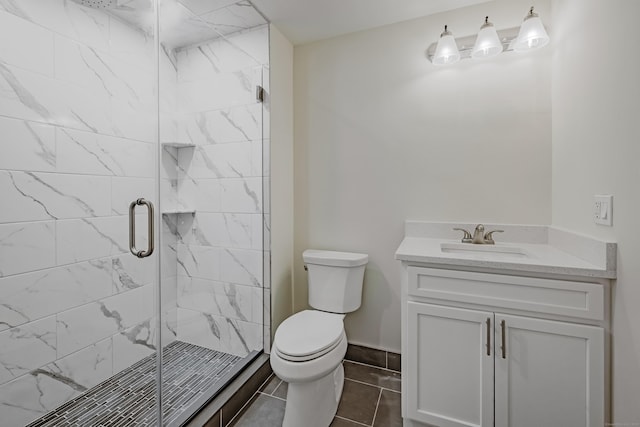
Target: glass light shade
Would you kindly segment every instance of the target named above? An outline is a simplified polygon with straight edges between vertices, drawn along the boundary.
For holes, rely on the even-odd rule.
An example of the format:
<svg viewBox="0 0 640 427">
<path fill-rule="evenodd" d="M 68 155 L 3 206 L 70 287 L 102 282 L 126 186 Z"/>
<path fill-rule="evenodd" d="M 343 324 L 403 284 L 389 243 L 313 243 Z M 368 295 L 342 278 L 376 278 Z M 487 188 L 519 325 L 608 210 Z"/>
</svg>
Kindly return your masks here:
<svg viewBox="0 0 640 427">
<path fill-rule="evenodd" d="M 440 38 L 437 44 L 436 50 L 432 60 L 434 64 L 439 65 L 451 64 L 460 61 L 460 54 L 453 35 L 445 29 Z"/>
<path fill-rule="evenodd" d="M 471 54 L 472 58 L 482 58 L 491 57 L 500 54 L 503 50 L 503 46 L 498 36 L 497 32 L 492 24 L 486 23 L 481 28 L 477 36 L 475 44 Z"/>
<path fill-rule="evenodd" d="M 519 52 L 531 50 L 540 48 L 549 43 L 549 37 L 544 27 L 540 18 L 535 14 L 530 13 L 525 19 L 520 28 L 519 34 L 514 45 L 514 50 Z"/>
</svg>

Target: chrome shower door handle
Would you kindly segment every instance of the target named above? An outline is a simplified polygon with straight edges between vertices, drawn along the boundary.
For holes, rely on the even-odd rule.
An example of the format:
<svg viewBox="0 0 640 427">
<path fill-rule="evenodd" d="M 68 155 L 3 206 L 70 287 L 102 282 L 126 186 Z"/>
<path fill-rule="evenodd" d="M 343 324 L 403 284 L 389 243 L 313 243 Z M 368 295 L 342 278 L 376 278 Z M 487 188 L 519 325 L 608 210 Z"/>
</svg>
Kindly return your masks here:
<svg viewBox="0 0 640 427">
<path fill-rule="evenodd" d="M 132 201 L 129 207 L 129 238 L 130 250 L 132 254 L 139 258 L 144 258 L 150 256 L 154 250 L 154 207 L 152 203 L 142 198 Z M 148 246 L 146 250 L 140 250 L 136 249 L 135 234 L 135 211 L 137 206 L 144 205 L 147 207 L 148 215 Z"/>
</svg>

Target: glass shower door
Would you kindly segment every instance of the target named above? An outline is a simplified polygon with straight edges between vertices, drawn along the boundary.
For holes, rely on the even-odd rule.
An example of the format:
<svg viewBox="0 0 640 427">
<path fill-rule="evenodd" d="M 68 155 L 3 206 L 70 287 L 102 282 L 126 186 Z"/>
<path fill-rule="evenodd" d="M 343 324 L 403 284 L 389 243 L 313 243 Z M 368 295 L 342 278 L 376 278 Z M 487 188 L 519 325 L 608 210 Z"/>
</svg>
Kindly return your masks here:
<svg viewBox="0 0 640 427">
<path fill-rule="evenodd" d="M 165 425 L 179 425 L 223 388 L 227 382 L 263 350 L 265 329 L 264 301 L 269 298 L 264 277 L 268 277 L 268 240 L 263 237 L 268 230 L 265 212 L 265 172 L 263 154 L 268 153 L 263 126 L 268 109 L 267 96 L 263 89 L 268 84 L 269 40 L 267 21 L 248 1 L 162 0 L 159 7 L 161 152 L 162 240 L 163 256 L 162 289 L 163 326 L 162 403 Z"/>
<path fill-rule="evenodd" d="M 157 235 L 160 221 L 157 67 L 155 3 L 150 0 L 25 0 L 0 2 L 0 246 L 0 424 L 7 427 L 33 425 L 63 425 L 74 420 L 79 425 L 125 425 L 136 417 L 142 424 L 155 425 L 158 411 L 156 402 L 158 330 L 159 246 L 150 254 L 150 220 L 154 220 Z M 134 208 L 136 257 L 130 249 L 130 203 Z M 155 204 L 155 215 L 148 216 L 146 202 Z"/>
</svg>

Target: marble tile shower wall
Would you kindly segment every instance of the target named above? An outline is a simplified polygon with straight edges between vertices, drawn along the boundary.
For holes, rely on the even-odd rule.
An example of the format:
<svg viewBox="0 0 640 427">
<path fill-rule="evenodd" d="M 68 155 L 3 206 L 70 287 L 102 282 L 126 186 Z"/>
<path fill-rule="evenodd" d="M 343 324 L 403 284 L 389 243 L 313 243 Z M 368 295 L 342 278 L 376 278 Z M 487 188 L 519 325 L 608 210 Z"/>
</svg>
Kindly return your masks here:
<svg viewBox="0 0 640 427">
<path fill-rule="evenodd" d="M 263 286 L 268 285 L 263 279 L 263 231 L 268 231 L 263 220 L 263 178 L 266 171 L 263 167 L 263 118 L 265 105 L 256 101 L 255 84 L 261 84 L 269 56 L 267 26 L 259 28 L 178 52 L 178 107 L 181 117 L 178 135 L 180 142 L 194 144 L 196 148 L 178 149 L 179 178 L 178 182 L 179 204 L 196 209 L 194 217 L 182 218 L 177 226 L 178 242 L 177 336 L 179 340 L 240 356 L 262 349 L 264 317 Z"/>
<path fill-rule="evenodd" d="M 153 40 L 103 12 L 82 7 L 65 0 L 0 0 L 0 265 L 0 425 L 11 426 L 23 425 L 154 351 L 152 260 L 139 261 L 128 254 L 127 208 L 130 201 L 142 195 L 153 200 L 156 126 L 154 117 L 153 68 Z M 138 236 L 139 245 L 145 245 L 144 236 Z"/>
</svg>

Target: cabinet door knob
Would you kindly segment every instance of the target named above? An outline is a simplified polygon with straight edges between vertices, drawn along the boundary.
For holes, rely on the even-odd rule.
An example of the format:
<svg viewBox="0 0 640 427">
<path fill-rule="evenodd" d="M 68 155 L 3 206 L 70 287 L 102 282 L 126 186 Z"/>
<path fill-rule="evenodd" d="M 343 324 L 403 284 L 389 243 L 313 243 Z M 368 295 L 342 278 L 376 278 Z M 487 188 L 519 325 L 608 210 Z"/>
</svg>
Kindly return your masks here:
<svg viewBox="0 0 640 427">
<path fill-rule="evenodd" d="M 502 357 L 504 359 L 506 359 L 506 324 L 505 320 L 501 320 L 501 337 Z"/>
</svg>

